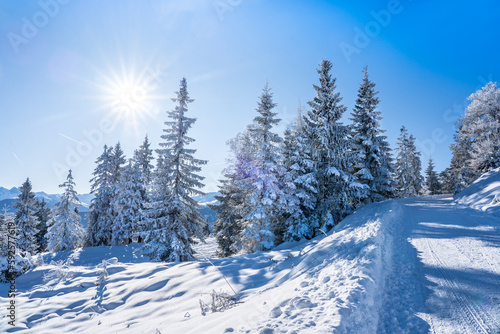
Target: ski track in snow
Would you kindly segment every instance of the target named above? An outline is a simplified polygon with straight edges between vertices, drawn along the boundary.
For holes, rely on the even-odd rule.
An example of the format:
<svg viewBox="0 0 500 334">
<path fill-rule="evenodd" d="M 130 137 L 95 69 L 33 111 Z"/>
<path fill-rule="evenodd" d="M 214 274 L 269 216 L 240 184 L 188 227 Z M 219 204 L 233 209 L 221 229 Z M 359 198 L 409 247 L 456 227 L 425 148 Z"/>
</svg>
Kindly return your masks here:
<svg viewBox="0 0 500 334">
<path fill-rule="evenodd" d="M 430 332 L 435 333 L 500 333 L 500 219 L 473 209 L 453 206 L 451 200 L 443 197 L 429 197 L 406 202 L 404 207 L 408 217 L 407 222 L 414 227 L 412 243 L 418 251 L 430 292 L 427 296 L 426 304 L 428 311 L 421 316 L 431 324 Z"/>
<path fill-rule="evenodd" d="M 216 259 L 214 238 L 195 246 L 199 261 L 176 264 L 166 263 L 150 263 L 133 255 L 136 246 L 98 247 L 47 255 L 47 261 L 72 257 L 75 261 L 68 269 L 68 279 L 44 283 L 43 276 L 56 267 L 52 265 L 41 266 L 18 278 L 17 312 L 17 328 L 7 328 L 4 308 L 0 309 L 0 332 L 53 333 L 248 333 L 274 334 L 281 333 L 354 333 L 359 334 L 384 333 L 500 333 L 500 219 L 487 213 L 454 204 L 451 198 L 433 196 L 389 201 L 366 206 L 347 218 L 332 232 L 309 241 L 283 244 L 273 251 Z M 198 300 L 210 301 L 210 291 L 231 292 L 224 277 L 237 292 L 239 304 L 225 311 L 201 315 Z M 108 265 L 108 276 L 103 284 L 96 286 L 98 263 L 113 256 L 119 260 Z M 0 305 L 6 305 L 7 284 L 0 284 Z"/>
</svg>

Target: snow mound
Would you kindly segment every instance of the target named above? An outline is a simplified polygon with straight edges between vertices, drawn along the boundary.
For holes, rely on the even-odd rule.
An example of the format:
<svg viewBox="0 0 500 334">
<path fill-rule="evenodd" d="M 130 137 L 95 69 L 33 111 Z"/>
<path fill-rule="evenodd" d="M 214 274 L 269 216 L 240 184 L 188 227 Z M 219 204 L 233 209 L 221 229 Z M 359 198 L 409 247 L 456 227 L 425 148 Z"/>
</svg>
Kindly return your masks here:
<svg viewBox="0 0 500 334">
<path fill-rule="evenodd" d="M 468 206 L 483 211 L 488 212 L 496 216 L 500 216 L 500 167 L 489 172 L 485 173 L 475 180 L 471 185 L 455 196 L 455 202 L 456 204 Z"/>
</svg>

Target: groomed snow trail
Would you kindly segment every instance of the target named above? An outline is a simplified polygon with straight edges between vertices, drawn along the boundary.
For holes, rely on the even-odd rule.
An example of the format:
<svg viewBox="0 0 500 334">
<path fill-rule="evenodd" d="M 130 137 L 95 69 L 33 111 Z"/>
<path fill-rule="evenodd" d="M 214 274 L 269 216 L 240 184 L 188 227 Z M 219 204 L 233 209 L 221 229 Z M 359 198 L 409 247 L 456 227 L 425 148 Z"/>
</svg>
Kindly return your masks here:
<svg viewBox="0 0 500 334">
<path fill-rule="evenodd" d="M 455 205 L 450 197 L 434 196 L 398 201 L 402 206 L 402 219 L 391 228 L 400 228 L 399 241 L 393 241 L 392 270 L 387 279 L 385 305 L 380 311 L 379 333 L 500 333 L 500 219 L 480 211 Z M 420 319 L 425 320 L 425 325 Z"/>
</svg>

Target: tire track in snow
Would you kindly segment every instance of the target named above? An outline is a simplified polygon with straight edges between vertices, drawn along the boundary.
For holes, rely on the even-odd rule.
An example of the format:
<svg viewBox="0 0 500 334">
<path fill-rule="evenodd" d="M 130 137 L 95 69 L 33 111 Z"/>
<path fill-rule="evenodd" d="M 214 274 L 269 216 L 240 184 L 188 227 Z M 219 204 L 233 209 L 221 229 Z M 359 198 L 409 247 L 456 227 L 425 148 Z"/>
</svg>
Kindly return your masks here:
<svg viewBox="0 0 500 334">
<path fill-rule="evenodd" d="M 432 327 L 430 331 L 437 333 L 498 333 L 500 319 L 499 315 L 500 307 L 498 303 L 500 296 L 498 286 L 500 276 L 493 263 L 500 259 L 500 254 L 496 245 L 496 239 L 492 239 L 491 231 L 498 221 L 488 215 L 469 211 L 468 209 L 452 207 L 450 199 L 425 197 L 408 201 L 405 207 L 406 220 L 412 227 L 413 244 L 419 252 L 421 260 L 424 265 L 423 270 L 428 281 L 433 283 L 427 286 L 434 292 L 427 296 L 426 304 L 430 311 L 421 315 Z"/>
<path fill-rule="evenodd" d="M 460 245 L 456 239 L 451 239 L 450 242 L 459 254 L 468 261 L 469 266 L 464 268 L 480 267 L 484 269 L 489 267 L 492 271 L 494 279 L 500 288 L 500 279 L 497 272 L 482 250 L 483 246 L 479 245 L 471 245 L 474 243 L 470 241 L 468 249 L 469 253 L 468 255 L 465 248 L 460 246 Z M 500 328 L 500 323 L 487 312 L 485 312 L 480 308 L 475 308 L 482 319 L 487 319 L 488 321 L 484 324 L 494 324 L 494 328 Z M 469 254 L 472 249 L 477 256 L 474 256 L 474 254 Z M 492 329 L 487 333 L 493 333 Z M 474 241 L 477 243 L 480 241 Z"/>
<path fill-rule="evenodd" d="M 429 239 L 426 239 L 426 243 L 429 253 L 432 257 L 437 269 L 442 275 L 444 285 L 446 286 L 460 306 L 454 309 L 458 311 L 464 316 L 458 316 L 464 329 L 464 333 L 482 333 L 486 334 L 493 332 L 482 319 L 478 312 L 471 306 L 471 301 L 461 292 L 459 287 L 445 270 L 441 269 L 448 267 L 444 261 L 437 255 L 430 243 Z M 462 321 L 465 317 L 468 321 L 466 322 Z M 476 332 L 470 332 L 471 328 Z M 472 325 L 473 328 L 469 327 Z"/>
</svg>

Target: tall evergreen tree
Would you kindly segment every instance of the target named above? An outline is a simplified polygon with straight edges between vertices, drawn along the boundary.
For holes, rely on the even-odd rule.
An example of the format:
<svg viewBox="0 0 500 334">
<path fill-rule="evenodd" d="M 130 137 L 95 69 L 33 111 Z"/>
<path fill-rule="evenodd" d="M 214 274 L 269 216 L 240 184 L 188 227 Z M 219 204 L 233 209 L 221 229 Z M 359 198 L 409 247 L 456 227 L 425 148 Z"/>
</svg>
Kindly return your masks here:
<svg viewBox="0 0 500 334">
<path fill-rule="evenodd" d="M 234 174 L 226 172 L 219 185 L 219 191 L 220 195 L 215 195 L 218 205 L 209 205 L 209 208 L 215 211 L 217 218 L 212 227 L 215 235 L 218 246 L 216 253 L 220 257 L 225 257 L 233 255 L 238 252 L 237 243 L 240 234 L 242 230 L 242 222 L 243 218 L 240 210 L 244 200 L 236 179 Z"/>
<path fill-rule="evenodd" d="M 160 144 L 161 148 L 157 150 L 158 162 L 154 183 L 150 209 L 148 213 L 148 230 L 144 232 L 146 244 L 143 252 L 148 255 L 154 260 L 178 262 L 192 260 L 194 252 L 191 246 L 194 242 L 194 237 L 203 238 L 201 233 L 206 221 L 198 211 L 199 205 L 191 196 L 204 194 L 199 189 L 203 187 L 202 181 L 203 177 L 198 174 L 201 170 L 201 166 L 207 162 L 193 157 L 197 150 L 186 147 L 195 140 L 187 136 L 188 131 L 197 119 L 187 117 L 188 106 L 193 100 L 189 98 L 186 79 L 184 77 L 180 83 L 180 89 L 176 93 L 178 97 L 171 99 L 178 104 L 173 111 L 168 112 L 170 121 L 165 122 L 166 128 Z"/>
<path fill-rule="evenodd" d="M 308 103 L 311 109 L 304 118 L 305 122 L 304 132 L 307 137 L 311 152 L 311 157 L 315 164 L 317 183 L 317 202 L 315 210 L 316 217 L 321 221 L 321 225 L 331 222 L 337 223 L 354 209 L 354 204 L 361 196 L 361 190 L 366 187 L 361 185 L 349 171 L 354 162 L 354 157 L 350 150 L 349 129 L 339 121 L 347 108 L 341 103 L 340 93 L 336 92 L 336 78 L 332 78 L 330 72 L 332 65 L 330 61 L 323 59 L 317 72 L 320 76 L 320 85 L 313 85 L 316 92 L 316 97 Z M 329 219 L 330 214 L 332 219 Z"/>
<path fill-rule="evenodd" d="M 46 249 L 47 243 L 46 236 L 48 227 L 47 225 L 49 221 L 50 217 L 50 209 L 44 199 L 43 197 L 42 200 L 38 202 L 36 215 L 39 221 L 38 231 L 37 236 L 38 252 L 42 252 Z"/>
<path fill-rule="evenodd" d="M 441 193 L 446 194 L 454 194 L 456 189 L 457 180 L 455 179 L 456 175 L 455 175 L 450 167 L 448 167 L 439 174 L 438 179 L 441 186 L 441 190 L 440 188 Z"/>
<path fill-rule="evenodd" d="M 316 203 L 317 180 L 314 169 L 314 162 L 311 158 L 311 153 L 307 142 L 307 138 L 302 134 L 303 127 L 303 123 L 294 123 L 291 127 L 286 129 L 284 135 L 284 160 L 285 174 L 284 178 L 285 188 L 286 208 L 284 213 L 284 217 L 286 229 L 284 237 L 285 241 L 298 240 L 305 238 L 311 238 L 317 233 L 320 226 L 318 219 L 309 219 L 315 207 Z"/>
<path fill-rule="evenodd" d="M 258 114 L 253 121 L 253 125 L 249 129 L 249 134 L 257 145 L 257 149 L 252 159 L 253 165 L 249 172 L 250 181 L 253 186 L 253 190 L 247 199 L 249 211 L 245 218 L 245 225 L 241 235 L 242 246 L 246 252 L 254 252 L 258 250 L 266 250 L 271 248 L 282 239 L 284 228 L 280 223 L 280 218 L 278 214 L 285 203 L 282 179 L 283 172 L 280 161 L 280 144 L 282 140 L 277 134 L 272 131 L 273 127 L 280 123 L 280 119 L 276 118 L 277 113 L 272 110 L 277 106 L 273 101 L 270 87 L 266 84 L 259 99 L 257 110 Z"/>
<path fill-rule="evenodd" d="M 9 240 L 8 236 L 10 235 L 9 230 L 13 230 L 15 225 L 15 215 L 12 213 L 7 211 L 5 207 L 0 215 L 0 257 L 7 257 L 9 250 Z M 7 271 L 7 264 L 8 263 L 4 262 L 5 264 L 3 268 L 0 262 L 0 281 L 6 275 L 1 271 Z M 11 238 L 11 246 L 13 240 Z"/>
<path fill-rule="evenodd" d="M 143 143 L 139 148 L 139 149 L 134 152 L 134 162 L 139 172 L 141 180 L 145 188 L 149 186 L 152 180 L 152 178 L 154 167 L 152 163 L 153 159 L 153 151 L 150 147 L 150 144 L 148 140 L 148 136 L 146 136 Z"/>
<path fill-rule="evenodd" d="M 122 170 L 126 162 L 126 158 L 121 147 L 121 144 L 118 142 L 112 150 L 111 157 L 111 183 L 116 186 L 119 182 Z"/>
<path fill-rule="evenodd" d="M 112 230 L 112 245 L 123 245 L 130 244 L 138 232 L 140 223 L 143 219 L 143 210 L 141 205 L 143 200 L 142 195 L 144 188 L 143 181 L 137 165 L 133 165 L 131 160 L 129 164 L 124 167 L 121 173 L 119 182 L 117 186 L 117 192 L 111 203 L 117 215 L 114 217 Z"/>
<path fill-rule="evenodd" d="M 65 189 L 58 202 L 51 208 L 51 218 L 49 223 L 49 227 L 47 235 L 47 247 L 49 251 L 54 252 L 78 248 L 83 245 L 85 231 L 80 222 L 81 218 L 77 211 L 77 207 L 83 204 L 78 199 L 71 170 L 70 169 L 66 180 L 60 187 Z"/>
<path fill-rule="evenodd" d="M 148 208 L 150 201 L 149 192 L 151 189 L 153 176 L 154 172 L 153 159 L 153 151 L 150 147 L 150 145 L 147 135 L 142 145 L 134 153 L 134 168 L 138 171 L 141 184 L 140 194 L 141 198 L 140 203 L 141 213 L 142 211 L 141 219 L 138 223 L 137 228 L 137 232 L 140 232 L 143 228 L 147 228 L 144 224 L 144 213 Z M 137 234 L 138 242 L 143 242 L 142 238 L 141 233 Z"/>
<path fill-rule="evenodd" d="M 472 94 L 468 98 L 471 102 L 465 111 L 465 115 L 460 118 L 457 123 L 457 131 L 454 139 L 454 143 L 450 146 L 453 155 L 449 171 L 455 181 L 455 193 L 460 191 L 471 183 L 479 174 L 500 166 L 500 91 L 496 83 L 490 82 L 480 90 Z"/>
<path fill-rule="evenodd" d="M 86 245 L 91 246 L 110 245 L 112 234 L 113 212 L 111 208 L 111 201 L 113 196 L 115 179 L 113 172 L 115 169 L 112 159 L 113 155 L 113 148 L 104 145 L 103 153 L 96 160 L 97 165 L 93 173 L 94 176 L 91 180 L 91 193 L 95 196 L 91 202 L 88 215 L 88 224 L 86 236 Z"/>
<path fill-rule="evenodd" d="M 392 169 L 389 144 L 386 139 L 386 136 L 382 135 L 385 131 L 380 128 L 381 113 L 377 108 L 379 101 L 375 87 L 375 83 L 368 78 L 367 68 L 365 66 L 363 81 L 359 88 L 358 95 L 351 119 L 353 121 L 352 130 L 352 148 L 355 154 L 355 163 L 353 173 L 361 183 L 367 185 L 366 191 L 363 197 L 365 202 L 368 203 L 380 201 L 392 196 L 393 191 L 392 186 L 393 182 L 391 174 Z"/>
<path fill-rule="evenodd" d="M 27 179 L 20 188 L 20 193 L 17 198 L 17 202 L 13 203 L 13 208 L 17 210 L 15 217 L 15 221 L 17 229 L 17 246 L 20 250 L 32 254 L 36 254 L 38 250 L 37 237 L 38 232 L 38 227 L 40 223 L 36 215 L 38 203 L 34 193 L 32 191 L 32 185 L 28 177 Z"/>
<path fill-rule="evenodd" d="M 396 189 L 398 196 L 403 198 L 413 196 L 417 196 L 421 190 L 423 180 L 421 174 L 421 167 L 420 152 L 416 151 L 415 138 L 409 134 L 404 125 L 401 129 L 400 137 L 397 140 L 397 149 L 396 147 L 397 156 L 395 166 L 395 175 Z"/>
<path fill-rule="evenodd" d="M 437 172 L 433 169 L 435 168 L 432 158 L 430 158 L 429 161 L 428 166 L 425 172 L 426 177 L 424 186 L 424 190 L 427 195 L 435 195 L 440 193 L 440 189 L 441 187 L 438 176 Z"/>
<path fill-rule="evenodd" d="M 457 132 L 454 137 L 454 142 L 450 147 L 452 153 L 452 157 L 449 169 L 449 175 L 453 183 L 453 189 L 452 193 L 458 193 L 470 184 L 479 174 L 471 167 L 472 155 L 472 142 L 463 129 L 463 118 L 460 118 L 457 122 Z"/>
<path fill-rule="evenodd" d="M 251 176 L 250 172 L 253 167 L 253 158 L 257 151 L 257 147 L 250 133 L 251 124 L 247 129 L 228 142 L 231 154 L 228 160 L 228 165 L 224 171 L 223 176 L 224 176 L 219 185 L 219 191 L 221 195 L 216 197 L 220 204 L 210 206 L 216 213 L 217 219 L 213 226 L 213 230 L 216 235 L 216 239 L 218 244 L 217 254 L 221 257 L 228 256 L 238 253 L 242 248 L 242 239 L 241 234 L 246 222 L 245 218 L 249 213 L 250 207 L 247 200 L 254 189 L 251 180 Z"/>
</svg>

